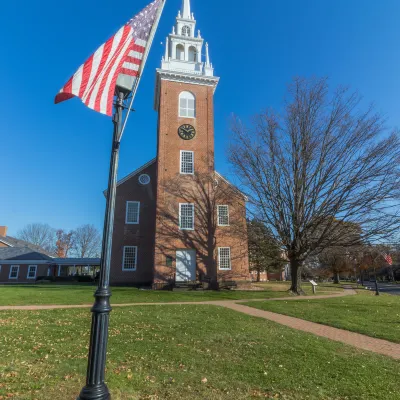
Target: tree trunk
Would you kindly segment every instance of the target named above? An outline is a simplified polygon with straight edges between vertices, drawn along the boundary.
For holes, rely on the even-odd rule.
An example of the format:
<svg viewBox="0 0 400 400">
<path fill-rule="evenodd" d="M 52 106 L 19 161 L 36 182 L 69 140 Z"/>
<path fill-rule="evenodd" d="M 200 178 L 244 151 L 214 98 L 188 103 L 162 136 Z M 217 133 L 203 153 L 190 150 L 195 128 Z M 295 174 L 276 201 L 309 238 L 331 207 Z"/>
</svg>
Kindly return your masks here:
<svg viewBox="0 0 400 400">
<path fill-rule="evenodd" d="M 291 292 L 296 295 L 303 295 L 306 293 L 302 290 L 301 285 L 301 275 L 303 263 L 302 261 L 295 259 L 290 259 L 291 277 L 291 286 L 289 290 Z"/>
<path fill-rule="evenodd" d="M 340 277 L 338 272 L 334 272 L 334 284 L 340 284 Z"/>
<path fill-rule="evenodd" d="M 257 273 L 257 282 L 260 282 L 260 271 L 258 268 Z"/>
</svg>

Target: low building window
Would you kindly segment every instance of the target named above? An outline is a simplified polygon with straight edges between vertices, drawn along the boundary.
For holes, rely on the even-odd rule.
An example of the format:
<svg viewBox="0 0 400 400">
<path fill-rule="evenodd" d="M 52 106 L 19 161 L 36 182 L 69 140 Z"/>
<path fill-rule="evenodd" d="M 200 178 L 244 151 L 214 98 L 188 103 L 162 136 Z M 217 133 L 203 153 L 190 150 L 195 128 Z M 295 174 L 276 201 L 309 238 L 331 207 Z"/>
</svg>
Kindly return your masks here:
<svg viewBox="0 0 400 400">
<path fill-rule="evenodd" d="M 179 215 L 179 226 L 181 230 L 194 230 L 194 204 L 180 204 Z"/>
<path fill-rule="evenodd" d="M 35 265 L 30 265 L 29 264 L 28 269 L 27 279 L 35 279 L 36 277 L 37 270 L 37 266 Z"/>
<path fill-rule="evenodd" d="M 18 279 L 19 269 L 19 265 L 11 265 L 10 268 L 9 279 Z"/>
<path fill-rule="evenodd" d="M 222 270 L 231 270 L 231 249 L 228 247 L 222 247 L 218 249 L 219 263 L 219 269 Z"/>
<path fill-rule="evenodd" d="M 126 224 L 139 224 L 140 204 L 140 202 L 134 201 L 128 201 L 126 207 Z"/>
<path fill-rule="evenodd" d="M 125 246 L 123 252 L 123 270 L 126 271 L 136 271 L 137 265 L 137 259 L 138 247 L 136 246 Z"/>
<path fill-rule="evenodd" d="M 181 155 L 180 170 L 181 174 L 194 174 L 194 152 L 192 151 L 181 151 Z"/>
<path fill-rule="evenodd" d="M 229 226 L 229 206 L 225 205 L 219 205 L 218 208 L 218 226 Z"/>
</svg>

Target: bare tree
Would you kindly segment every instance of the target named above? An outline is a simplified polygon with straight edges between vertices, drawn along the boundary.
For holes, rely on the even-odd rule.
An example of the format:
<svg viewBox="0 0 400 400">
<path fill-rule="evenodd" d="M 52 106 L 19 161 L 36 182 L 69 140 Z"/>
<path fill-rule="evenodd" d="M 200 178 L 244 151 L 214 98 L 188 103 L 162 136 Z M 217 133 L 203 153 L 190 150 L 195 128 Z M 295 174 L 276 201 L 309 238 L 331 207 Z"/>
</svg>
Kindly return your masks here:
<svg viewBox="0 0 400 400">
<path fill-rule="evenodd" d="M 99 257 L 101 252 L 101 242 L 102 240 L 100 232 L 95 226 L 91 225 L 84 225 L 76 229 L 74 237 L 74 252 L 78 257 L 83 258 L 88 258 Z"/>
<path fill-rule="evenodd" d="M 360 111 L 361 97 L 342 88 L 330 94 L 326 78 L 309 80 L 298 78 L 289 87 L 288 96 L 282 116 L 270 110 L 255 117 L 252 126 L 248 128 L 236 118 L 233 123 L 234 141 L 230 150 L 230 159 L 257 213 L 268 226 L 287 253 L 290 262 L 292 279 L 291 292 L 301 295 L 301 269 L 306 258 L 322 251 L 325 247 L 350 246 L 354 243 L 340 231 L 344 223 L 353 223 L 361 228 L 361 239 L 377 240 L 390 234 L 399 226 L 399 182 L 400 141 L 396 132 L 386 135 L 385 121 L 371 106 L 365 111 Z"/>
<path fill-rule="evenodd" d="M 26 226 L 17 233 L 17 238 L 42 248 L 48 252 L 53 253 L 54 251 L 56 239 L 56 230 L 47 224 L 38 223 L 34 223 Z"/>
</svg>

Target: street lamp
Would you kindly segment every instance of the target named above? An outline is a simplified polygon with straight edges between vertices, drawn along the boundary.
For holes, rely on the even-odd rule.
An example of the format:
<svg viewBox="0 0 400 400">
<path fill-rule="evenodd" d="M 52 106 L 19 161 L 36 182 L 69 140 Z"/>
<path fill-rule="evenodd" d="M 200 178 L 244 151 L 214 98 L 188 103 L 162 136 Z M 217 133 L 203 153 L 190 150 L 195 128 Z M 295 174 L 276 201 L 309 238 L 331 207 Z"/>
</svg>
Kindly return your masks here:
<svg viewBox="0 0 400 400">
<path fill-rule="evenodd" d="M 124 105 L 124 100 L 130 94 L 123 89 L 117 86 L 116 91 L 116 96 L 115 113 L 113 119 L 114 128 L 112 144 L 109 175 L 106 206 L 103 235 L 101 262 L 98 287 L 94 295 L 95 301 L 91 310 L 92 314 L 92 321 L 89 350 L 86 384 L 79 395 L 78 400 L 107 400 L 111 399 L 109 391 L 105 382 L 105 374 L 106 358 L 108 338 L 109 317 L 112 309 L 110 305 L 111 290 L 109 284 L 114 220 L 117 180 L 117 174 L 119 158 L 119 153 L 122 129 L 122 121 Z"/>
<path fill-rule="evenodd" d="M 100 270 L 98 287 L 94 295 L 95 301 L 91 310 L 92 314 L 92 324 L 91 329 L 86 383 L 77 400 L 110 400 L 111 398 L 108 388 L 105 382 L 105 373 L 108 337 L 108 333 L 110 313 L 112 309 L 110 303 L 111 292 L 110 287 L 110 273 L 115 207 L 120 144 L 133 103 L 147 57 L 165 4 L 165 0 L 161 0 L 148 39 L 148 44 L 143 55 L 141 66 L 136 76 L 127 75 L 123 73 L 119 74 L 116 84 L 115 95 L 116 100 L 113 121 L 114 126 L 112 143 L 105 215 L 104 224 Z M 124 109 L 127 113 L 123 119 Z"/>
</svg>

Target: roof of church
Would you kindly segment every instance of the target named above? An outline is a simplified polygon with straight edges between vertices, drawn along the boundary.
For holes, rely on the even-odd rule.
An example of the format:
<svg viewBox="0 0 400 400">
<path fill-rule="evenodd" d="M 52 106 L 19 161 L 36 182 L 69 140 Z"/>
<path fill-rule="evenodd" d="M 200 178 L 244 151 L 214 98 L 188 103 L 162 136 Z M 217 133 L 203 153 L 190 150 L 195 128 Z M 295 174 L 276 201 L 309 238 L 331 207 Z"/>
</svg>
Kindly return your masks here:
<svg viewBox="0 0 400 400">
<path fill-rule="evenodd" d="M 136 176 L 145 169 L 153 164 L 157 161 L 157 158 L 155 158 L 150 161 L 128 175 L 117 182 L 117 186 L 118 186 L 124 183 L 130 179 Z M 248 198 L 241 190 L 222 175 L 216 171 L 215 172 L 220 179 L 221 179 L 230 186 L 238 193 L 244 197 L 247 202 Z M 103 192 L 106 193 L 106 191 Z"/>
<path fill-rule="evenodd" d="M 157 158 L 155 158 L 153 159 L 139 168 L 117 182 L 117 186 L 118 186 L 124 183 L 128 180 L 137 175 L 145 169 L 153 164 L 157 161 Z"/>
</svg>

